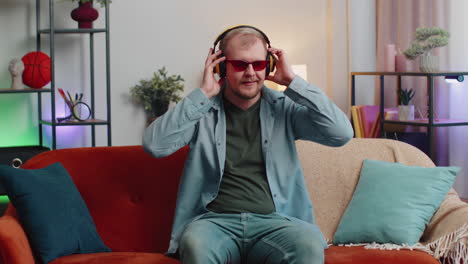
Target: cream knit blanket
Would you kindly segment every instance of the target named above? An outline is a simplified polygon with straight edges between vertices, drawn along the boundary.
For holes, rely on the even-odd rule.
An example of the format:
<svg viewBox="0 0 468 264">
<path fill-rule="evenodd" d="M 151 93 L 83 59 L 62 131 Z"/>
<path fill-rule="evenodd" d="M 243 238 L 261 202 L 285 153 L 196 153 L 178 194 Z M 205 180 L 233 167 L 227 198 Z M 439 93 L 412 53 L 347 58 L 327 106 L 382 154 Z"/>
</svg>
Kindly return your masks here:
<svg viewBox="0 0 468 264">
<path fill-rule="evenodd" d="M 366 158 L 401 163 L 415 166 L 434 167 L 434 164 L 423 152 L 408 144 L 393 140 L 369 138 L 354 138 L 347 145 L 337 148 L 329 147 L 306 141 L 298 141 L 296 145 L 303 169 L 308 190 L 315 210 L 316 222 L 329 242 L 331 242 L 340 220 L 353 194 L 358 181 L 362 162 Z M 399 249 L 422 250 L 432 255 L 442 263 L 468 263 L 468 205 L 460 200 L 457 193 L 452 189 L 442 203 L 439 209 L 432 218 L 418 244 L 414 245 L 370 244 L 365 244 L 365 248 L 392 250 Z"/>
</svg>

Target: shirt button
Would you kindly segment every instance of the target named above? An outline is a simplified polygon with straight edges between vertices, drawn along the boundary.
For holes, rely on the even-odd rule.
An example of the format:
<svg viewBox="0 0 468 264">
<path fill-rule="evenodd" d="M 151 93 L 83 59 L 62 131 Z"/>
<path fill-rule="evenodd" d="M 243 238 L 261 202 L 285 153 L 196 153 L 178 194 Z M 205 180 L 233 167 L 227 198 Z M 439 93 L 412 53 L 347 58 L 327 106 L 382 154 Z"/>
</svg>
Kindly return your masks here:
<svg viewBox="0 0 468 264">
<path fill-rule="evenodd" d="M 272 196 L 275 198 L 278 196 L 275 194 Z"/>
<path fill-rule="evenodd" d="M 202 102 L 199 104 L 203 105 L 206 103 Z"/>
<path fill-rule="evenodd" d="M 265 140 L 264 143 L 267 144 L 268 142 L 268 140 Z"/>
</svg>

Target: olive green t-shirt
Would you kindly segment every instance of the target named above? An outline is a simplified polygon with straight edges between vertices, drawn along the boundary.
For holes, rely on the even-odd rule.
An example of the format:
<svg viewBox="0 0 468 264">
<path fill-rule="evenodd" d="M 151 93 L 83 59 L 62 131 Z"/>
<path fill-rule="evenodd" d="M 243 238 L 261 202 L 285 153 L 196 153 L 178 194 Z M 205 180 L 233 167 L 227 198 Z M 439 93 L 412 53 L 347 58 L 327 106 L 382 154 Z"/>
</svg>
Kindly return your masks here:
<svg viewBox="0 0 468 264">
<path fill-rule="evenodd" d="M 244 110 L 224 99 L 224 103 L 226 118 L 226 158 L 224 172 L 217 197 L 207 206 L 208 210 L 220 213 L 241 213 L 245 212 L 263 214 L 268 214 L 275 211 L 275 207 L 268 184 L 261 142 L 260 109 L 260 100 L 248 109 Z"/>
</svg>

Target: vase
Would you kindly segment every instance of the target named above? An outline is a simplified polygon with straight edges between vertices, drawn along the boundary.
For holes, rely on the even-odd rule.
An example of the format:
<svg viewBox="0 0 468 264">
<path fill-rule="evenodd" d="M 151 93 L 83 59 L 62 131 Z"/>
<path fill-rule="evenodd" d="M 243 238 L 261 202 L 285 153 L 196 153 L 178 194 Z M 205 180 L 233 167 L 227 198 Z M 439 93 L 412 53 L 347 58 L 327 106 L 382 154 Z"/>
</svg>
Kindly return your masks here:
<svg viewBox="0 0 468 264">
<path fill-rule="evenodd" d="M 405 72 L 407 71 L 409 67 L 407 65 L 407 60 L 405 56 L 403 55 L 397 55 L 395 58 L 395 70 L 398 72 Z"/>
<path fill-rule="evenodd" d="M 414 105 L 399 105 L 398 108 L 398 116 L 399 120 L 404 121 L 409 121 L 414 120 Z"/>
<path fill-rule="evenodd" d="M 82 29 L 86 29 L 93 28 L 93 21 L 94 21 L 98 18 L 99 14 L 97 10 L 93 7 L 93 1 L 88 1 L 90 2 L 79 2 L 79 6 L 73 10 L 72 9 L 71 15 L 72 19 L 78 22 L 78 28 Z"/>
<path fill-rule="evenodd" d="M 168 101 L 160 100 L 154 100 L 152 103 L 152 107 L 151 116 L 154 117 L 158 117 L 162 115 L 167 111 L 169 107 L 169 103 Z"/>
<path fill-rule="evenodd" d="M 419 67 L 421 72 L 435 72 L 439 71 L 439 61 L 438 56 L 428 55 L 422 55 L 424 56 L 420 56 L 420 63 Z"/>
</svg>

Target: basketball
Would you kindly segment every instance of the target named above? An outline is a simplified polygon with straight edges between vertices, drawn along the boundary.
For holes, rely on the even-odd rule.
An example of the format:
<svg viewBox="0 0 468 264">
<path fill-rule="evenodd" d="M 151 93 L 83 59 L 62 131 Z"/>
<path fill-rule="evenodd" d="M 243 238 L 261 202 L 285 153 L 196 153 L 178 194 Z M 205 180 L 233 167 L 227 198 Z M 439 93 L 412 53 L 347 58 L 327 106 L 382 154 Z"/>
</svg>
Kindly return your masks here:
<svg viewBox="0 0 468 264">
<path fill-rule="evenodd" d="M 50 82 L 51 78 L 50 69 L 50 57 L 46 54 L 42 52 L 37 51 L 35 52 L 30 52 L 23 56 L 22 60 L 24 64 L 24 70 L 22 75 L 23 83 L 28 86 L 32 88 L 39 89 L 43 87 Z"/>
</svg>

